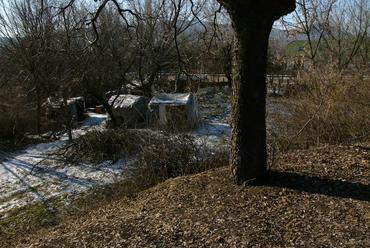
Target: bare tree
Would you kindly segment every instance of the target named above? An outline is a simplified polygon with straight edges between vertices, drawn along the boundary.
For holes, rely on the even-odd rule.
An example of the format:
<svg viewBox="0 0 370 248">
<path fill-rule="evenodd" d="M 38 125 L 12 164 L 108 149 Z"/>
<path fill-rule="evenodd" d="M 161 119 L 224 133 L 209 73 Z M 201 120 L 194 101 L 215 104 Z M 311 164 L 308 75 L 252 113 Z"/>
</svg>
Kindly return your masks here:
<svg viewBox="0 0 370 248">
<path fill-rule="evenodd" d="M 237 55 L 235 62 L 233 106 L 232 169 L 235 180 L 238 184 L 254 179 L 262 177 L 266 174 L 267 166 L 266 131 L 266 122 L 265 118 L 266 110 L 266 70 L 268 42 L 273 23 L 283 15 L 287 14 L 295 9 L 295 0 L 284 0 L 280 1 L 270 0 L 263 1 L 241 0 L 217 0 L 228 12 L 231 18 L 236 35 L 238 44 Z M 181 72 L 181 55 L 177 38 L 179 34 L 179 26 L 180 16 L 183 12 L 178 10 L 180 5 L 186 0 L 171 0 L 175 9 L 174 14 L 173 22 L 175 46 L 179 60 L 178 64 Z M 123 1 L 121 5 L 115 0 L 104 0 L 100 5 L 92 21 L 96 20 L 102 8 L 110 2 L 117 4 L 117 8 L 124 20 L 127 20 L 127 13 L 133 13 L 128 1 Z M 72 0 L 66 5 L 68 6 L 76 2 L 76 0 Z M 191 9 L 195 2 L 189 0 Z"/>
<path fill-rule="evenodd" d="M 37 131 L 40 135 L 41 129 L 41 108 L 44 95 L 53 85 L 51 82 L 51 75 L 56 72 L 49 60 L 53 58 L 52 39 L 55 31 L 53 26 L 54 19 L 50 3 L 50 1 L 46 0 L 35 1 L 29 0 L 20 0 L 9 3 L 1 1 L 0 24 L 0 33 L 7 41 L 2 43 L 3 47 L 11 55 L 14 64 L 16 64 L 19 70 L 19 80 L 22 81 L 24 86 L 30 87 L 29 93 L 35 93 L 36 105 Z"/>
<path fill-rule="evenodd" d="M 182 49 L 189 41 L 193 31 L 191 29 L 197 21 L 194 15 L 198 15 L 202 6 L 201 2 L 195 7 L 190 5 L 189 1 L 177 0 L 166 1 L 162 0 L 155 1 L 146 1 L 143 7 L 140 0 L 136 2 L 135 12 L 140 13 L 141 18 L 137 20 L 137 47 L 138 51 L 136 73 L 139 79 L 140 89 L 144 95 L 151 96 L 151 90 L 160 71 L 175 71 L 177 74 L 177 81 L 182 73 L 187 73 L 188 56 Z"/>
<path fill-rule="evenodd" d="M 333 61 L 339 71 L 345 70 L 355 59 L 359 55 L 361 48 L 365 46 L 369 36 L 370 18 L 370 6 L 368 1 L 364 0 L 354 0 L 352 1 L 341 2 L 336 5 L 329 18 L 323 37 L 325 44 L 325 51 L 328 51 L 329 58 Z"/>
<path fill-rule="evenodd" d="M 362 50 L 366 45 L 370 23 L 369 18 L 369 3 L 365 0 L 344 1 L 334 0 L 299 0 L 297 3 L 297 8 L 290 18 L 285 19 L 283 18 L 282 22 L 286 27 L 288 32 L 294 37 L 304 36 L 307 44 L 305 48 L 306 56 L 314 66 L 318 63 L 324 63 L 333 62 L 338 70 L 344 70 Z"/>
<path fill-rule="evenodd" d="M 330 16 L 334 6 L 338 0 L 298 0 L 296 9 L 291 16 L 290 20 L 282 18 L 282 22 L 289 34 L 294 37 L 301 35 L 305 35 L 308 45 L 307 55 L 314 65 L 319 51 L 326 28 L 329 22 Z"/>
</svg>

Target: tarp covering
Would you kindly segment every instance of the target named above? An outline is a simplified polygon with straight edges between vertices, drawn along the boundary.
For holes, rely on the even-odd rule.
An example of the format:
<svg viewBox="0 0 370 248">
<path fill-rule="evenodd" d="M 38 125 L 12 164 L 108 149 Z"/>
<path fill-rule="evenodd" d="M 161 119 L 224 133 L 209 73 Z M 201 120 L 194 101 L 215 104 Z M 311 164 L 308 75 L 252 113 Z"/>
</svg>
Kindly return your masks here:
<svg viewBox="0 0 370 248">
<path fill-rule="evenodd" d="M 56 121 L 61 118 L 64 117 L 65 113 L 63 112 L 64 102 L 63 98 L 57 97 L 48 97 L 46 101 L 42 106 L 46 108 L 46 117 L 49 121 L 53 119 Z M 84 119 L 85 105 L 85 101 L 83 97 L 73 97 L 75 98 L 71 98 L 67 99 L 67 104 L 69 113 L 71 114 L 73 119 L 80 121 Z"/>
<path fill-rule="evenodd" d="M 167 128 L 178 129 L 187 129 L 196 127 L 199 121 L 198 106 L 196 98 L 193 94 L 189 93 L 183 94 L 162 94 L 157 95 L 153 97 L 149 104 L 150 114 L 150 122 L 154 125 L 163 127 Z"/>
<path fill-rule="evenodd" d="M 114 95 L 109 99 L 109 103 L 111 106 L 114 101 L 113 107 L 114 109 L 121 108 L 131 108 L 143 98 L 142 96 L 130 95 L 122 95 L 116 96 L 118 95 Z"/>
<path fill-rule="evenodd" d="M 158 96 L 154 96 L 150 102 L 150 105 L 185 105 L 189 104 L 190 99 L 192 95 L 193 94 L 167 94 L 164 93 L 160 94 L 156 95 Z"/>
<path fill-rule="evenodd" d="M 111 97 L 108 102 L 112 107 L 112 111 L 114 116 L 118 122 L 124 123 L 127 127 L 134 128 L 139 126 L 145 124 L 147 111 L 148 109 L 148 105 L 149 99 L 145 97 L 141 96 L 126 94 L 120 95 L 115 95 Z"/>
</svg>

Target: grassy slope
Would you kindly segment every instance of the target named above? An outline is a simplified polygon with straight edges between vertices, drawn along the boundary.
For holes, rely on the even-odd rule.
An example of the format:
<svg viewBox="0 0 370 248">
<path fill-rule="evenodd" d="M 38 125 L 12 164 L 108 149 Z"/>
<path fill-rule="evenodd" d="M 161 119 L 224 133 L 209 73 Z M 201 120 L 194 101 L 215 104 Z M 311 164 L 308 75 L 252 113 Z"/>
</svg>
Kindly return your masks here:
<svg viewBox="0 0 370 248">
<path fill-rule="evenodd" d="M 20 247 L 62 247 L 151 247 L 247 247 L 251 246 L 258 247 L 370 247 L 370 172 L 369 155 L 370 143 L 354 146 L 330 146 L 294 152 L 280 156 L 270 183 L 264 185 L 241 187 L 233 184 L 229 176 L 228 168 L 215 169 L 198 175 L 177 178 L 169 180 L 141 193 L 134 199 L 118 199 L 102 206 L 79 218 L 67 220 L 59 226 L 39 231 L 29 236 L 25 236 L 12 241 L 2 240 L 4 246 L 12 247 L 14 242 Z"/>
</svg>

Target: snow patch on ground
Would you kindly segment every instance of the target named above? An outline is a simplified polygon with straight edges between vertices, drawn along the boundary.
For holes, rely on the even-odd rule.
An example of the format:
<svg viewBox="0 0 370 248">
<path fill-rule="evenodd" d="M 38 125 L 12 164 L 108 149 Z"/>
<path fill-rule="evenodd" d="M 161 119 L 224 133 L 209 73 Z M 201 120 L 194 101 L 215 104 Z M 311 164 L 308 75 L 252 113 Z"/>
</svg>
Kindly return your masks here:
<svg viewBox="0 0 370 248">
<path fill-rule="evenodd" d="M 224 106 L 224 111 L 220 115 L 208 116 L 210 114 L 204 113 L 208 110 L 203 111 L 202 115 L 206 117 L 201 124 L 197 130 L 192 133 L 196 139 L 197 142 L 203 146 L 207 146 L 208 148 L 215 149 L 219 148 L 221 146 L 226 145 L 229 138 L 231 134 L 231 128 L 229 122 L 230 117 L 231 113 L 231 105 L 227 103 L 225 108 Z"/>
<path fill-rule="evenodd" d="M 47 204 L 49 200 L 55 197 L 64 197 L 68 204 L 68 199 L 72 199 L 83 192 L 95 187 L 114 183 L 123 179 L 130 175 L 124 172 L 135 163 L 134 159 L 122 159 L 115 163 L 107 161 L 97 165 L 87 163 L 81 164 L 69 164 L 58 156 L 52 154 L 64 147 L 68 144 L 68 137 L 65 133 L 59 140 L 51 142 L 33 145 L 21 151 L 14 153 L 5 153 L 0 151 L 0 155 L 3 159 L 0 165 L 0 216 L 6 217 L 6 214 L 9 210 L 39 202 Z M 213 147 L 220 143 L 223 138 L 229 136 L 230 132 L 230 128 L 227 123 L 223 123 L 216 118 L 203 123 L 193 134 L 197 138 L 197 142 L 203 145 Z M 89 131 L 102 129 L 107 116 L 98 114 L 90 113 L 88 118 L 84 121 L 78 129 L 73 130 L 73 138 L 77 138 L 85 134 Z"/>
<path fill-rule="evenodd" d="M 98 165 L 88 164 L 82 164 L 74 165 L 68 164 L 63 160 L 50 154 L 65 146 L 68 142 L 68 138 L 65 134 L 60 140 L 52 142 L 39 144 L 31 146 L 24 150 L 11 154 L 2 152 L 0 155 L 5 158 L 0 165 L 0 214 L 4 213 L 12 209 L 28 205 L 37 202 L 41 202 L 45 203 L 51 198 L 58 196 L 67 196 L 76 195 L 82 192 L 97 186 L 113 183 L 121 179 L 124 170 L 131 165 L 134 161 L 124 159 L 115 163 L 107 162 Z M 106 115 L 93 114 L 89 114 L 89 117 L 82 123 L 81 127 L 73 131 L 73 137 L 76 138 L 84 134 L 88 131 L 101 128 L 106 119 Z"/>
<path fill-rule="evenodd" d="M 231 130 L 230 126 L 228 123 L 224 123 L 218 122 L 214 121 L 216 122 L 207 122 L 202 124 L 196 131 L 192 133 L 195 138 L 196 138 L 196 142 L 202 147 L 206 147 L 212 149 L 216 149 L 220 148 L 220 146 L 226 145 L 228 140 L 230 136 Z"/>
<path fill-rule="evenodd" d="M 87 163 L 83 164 L 73 165 L 67 163 L 59 157 L 51 155 L 68 144 L 68 135 L 63 135 L 60 140 L 34 145 L 15 153 L 5 153 L 0 151 L 0 194 L 0 216 L 12 209 L 25 206 L 36 202 L 47 203 L 52 197 L 65 197 L 65 199 L 72 199 L 83 192 L 95 187 L 114 183 L 123 179 L 129 176 L 127 169 L 135 164 L 135 160 L 123 159 L 114 163 L 108 161 L 97 165 Z M 231 129 L 229 123 L 231 112 L 231 105 L 229 101 L 217 99 L 216 104 L 203 107 L 201 114 L 203 118 L 199 128 L 190 133 L 196 138 L 196 142 L 202 147 L 216 150 L 229 144 Z M 107 116 L 99 114 L 89 113 L 89 117 L 84 121 L 78 129 L 73 130 L 73 139 L 86 134 L 89 131 L 103 129 Z M 281 111 L 280 106 L 272 102 L 268 102 L 267 109 L 271 112 Z M 220 102 L 224 103 L 221 105 L 216 105 Z"/>
</svg>

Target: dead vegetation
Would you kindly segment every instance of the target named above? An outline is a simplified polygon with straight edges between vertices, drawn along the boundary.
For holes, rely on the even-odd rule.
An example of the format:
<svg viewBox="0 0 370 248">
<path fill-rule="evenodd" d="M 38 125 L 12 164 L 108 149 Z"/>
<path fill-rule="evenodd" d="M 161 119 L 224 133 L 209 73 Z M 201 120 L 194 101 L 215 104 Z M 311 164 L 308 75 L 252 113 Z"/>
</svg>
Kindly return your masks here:
<svg viewBox="0 0 370 248">
<path fill-rule="evenodd" d="M 71 198 L 60 196 L 52 198 L 46 202 L 20 208 L 0 216 L 0 239 L 9 239 L 15 236 L 35 231 L 41 228 L 57 224 L 65 218 L 83 215 L 94 209 L 114 200 L 133 197 L 142 191 L 170 178 L 198 173 L 214 168 L 224 166 L 228 161 L 228 151 L 225 146 L 210 150 L 201 143 L 195 141 L 194 137 L 186 134 L 177 134 L 147 130 L 130 130 L 123 128 L 117 128 L 90 132 L 76 139 L 65 148 L 60 151 L 65 157 L 66 161 L 76 163 L 89 161 L 95 164 L 109 160 L 116 160 L 124 158 L 131 158 L 135 161 L 129 168 L 125 169 L 122 180 L 112 184 L 98 187 L 83 193 L 76 198 Z M 58 153 L 53 156 L 62 155 Z"/>
<path fill-rule="evenodd" d="M 112 129 L 97 130 L 89 132 L 85 135 L 78 138 L 61 151 L 66 160 L 73 163 L 82 163 L 89 162 L 96 164 L 108 161 L 116 162 L 118 160 L 124 158 L 129 158 L 135 161 L 134 166 L 127 173 L 131 173 L 130 180 L 135 181 L 141 181 L 132 192 L 138 192 L 149 185 L 153 185 L 166 179 L 181 176 L 198 173 L 210 169 L 223 166 L 228 163 L 229 157 L 228 146 L 224 144 L 219 144 L 214 147 L 210 147 L 201 139 L 197 139 L 193 136 L 185 133 L 176 133 L 164 131 L 155 131 L 147 129 L 126 129 L 124 126 Z"/>
<path fill-rule="evenodd" d="M 31 235 L 12 240 L 2 240 L 0 245 L 20 247 L 196 247 L 368 247 L 370 243 L 369 235 L 370 231 L 370 190 L 369 143 L 350 146 L 327 146 L 288 153 L 279 157 L 279 163 L 270 176 L 271 180 L 262 185 L 243 187 L 233 184 L 227 168 L 214 169 L 200 174 L 172 179 L 138 194 L 135 199 L 119 198 L 104 204 L 89 213 L 77 218 L 70 218 L 59 225 L 50 229 L 40 230 Z"/>
<path fill-rule="evenodd" d="M 132 157 L 137 160 L 135 164 L 147 177 L 147 181 L 159 182 L 172 177 L 180 176 L 204 171 L 208 169 L 222 166 L 228 163 L 228 147 L 220 145 L 217 149 L 210 149 L 201 142 L 197 142 L 194 136 L 181 133 L 176 134 L 171 132 L 146 130 L 133 130 L 122 127 L 121 128 L 109 129 L 89 132 L 85 135 L 75 140 L 65 154 L 68 160 L 76 162 L 87 161 L 95 163 L 103 162 L 108 160 L 113 161 L 124 158 Z"/>
<path fill-rule="evenodd" d="M 370 137 L 369 120 L 370 107 L 368 100 L 370 97 L 369 79 L 367 79 L 360 73 L 357 75 L 343 75 L 329 66 L 303 73 L 297 81 L 297 86 L 300 90 L 296 94 L 281 100 L 288 113 L 275 113 L 272 118 L 278 129 L 274 130 L 276 141 L 283 150 L 287 150 L 291 148 L 305 148 L 322 144 L 339 144 L 365 141 Z"/>
<path fill-rule="evenodd" d="M 100 163 L 108 160 L 113 161 L 130 156 L 139 149 L 140 138 L 136 132 L 127 130 L 126 128 L 114 128 L 116 129 L 93 130 L 74 140 L 67 150 L 63 149 L 63 152 L 66 152 L 66 156 L 69 161 L 76 162 L 87 161 L 95 163 Z"/>
<path fill-rule="evenodd" d="M 37 120 L 34 117 L 35 110 L 33 109 L 34 105 L 27 103 L 27 97 L 19 94 L 23 93 L 18 90 L 20 89 L 11 88 L 1 89 L 0 94 L 0 117 L 0 149 L 4 151 L 9 147 L 13 147 L 16 148 L 20 146 L 26 138 L 22 134 L 35 130 L 33 126 Z"/>
</svg>

